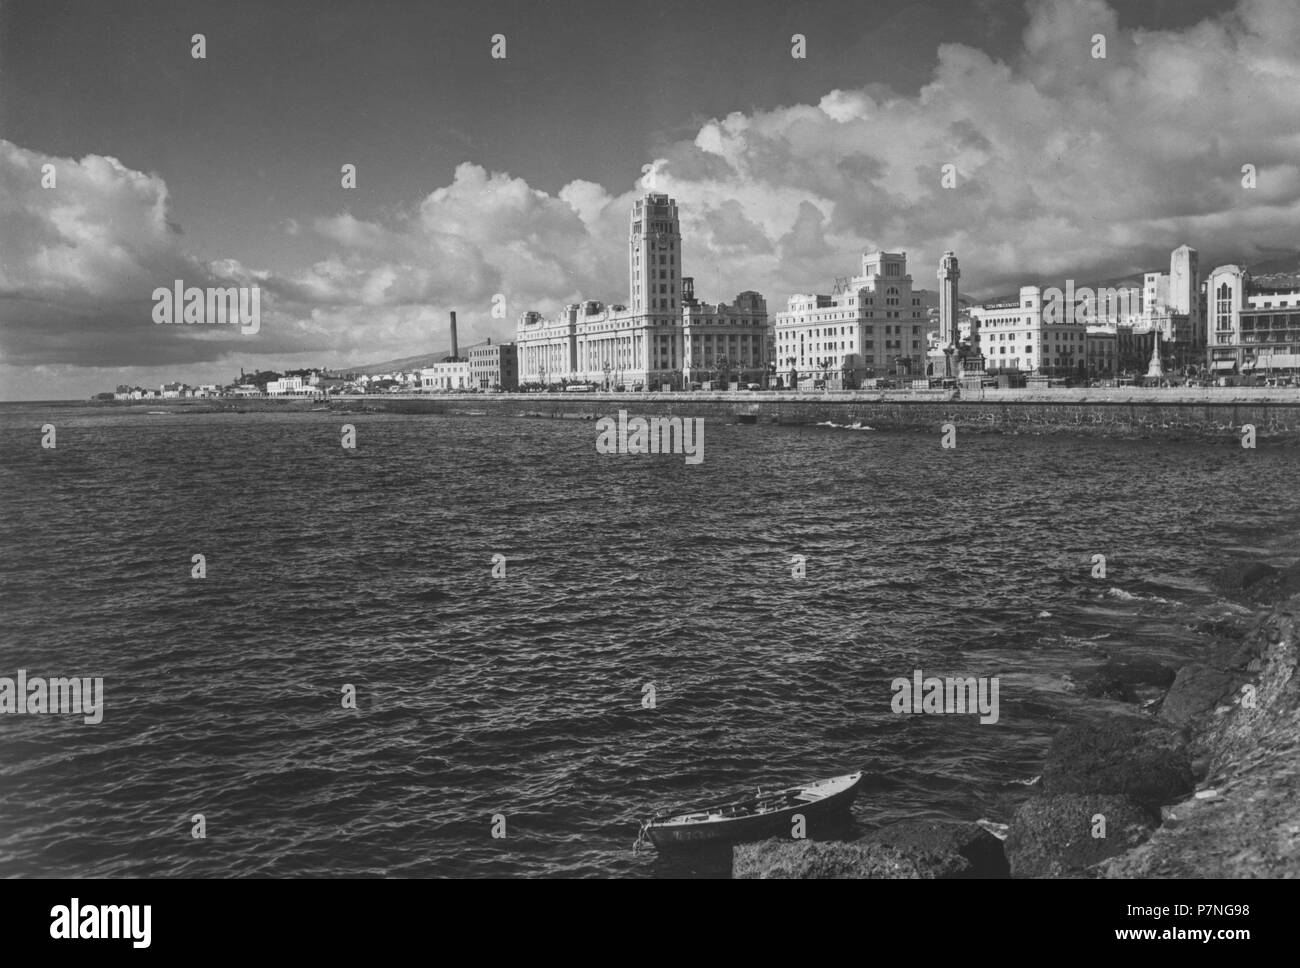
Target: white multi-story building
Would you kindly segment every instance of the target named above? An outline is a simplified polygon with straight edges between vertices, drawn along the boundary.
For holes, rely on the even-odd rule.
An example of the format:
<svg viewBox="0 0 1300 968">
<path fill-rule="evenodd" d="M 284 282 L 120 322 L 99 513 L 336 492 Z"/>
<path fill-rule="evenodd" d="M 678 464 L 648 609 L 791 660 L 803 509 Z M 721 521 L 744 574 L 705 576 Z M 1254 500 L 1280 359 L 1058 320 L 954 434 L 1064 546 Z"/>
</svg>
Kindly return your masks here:
<svg viewBox="0 0 1300 968">
<path fill-rule="evenodd" d="M 1206 327 L 1201 308 L 1198 252 L 1185 244 L 1171 252 L 1169 273 L 1145 273 L 1142 295 L 1141 320 L 1134 325 L 1159 331 L 1162 349 L 1172 364 L 1186 364 L 1199 355 L 1206 345 Z"/>
<path fill-rule="evenodd" d="M 1209 332 L 1208 336 L 1207 363 L 1212 373 L 1218 375 L 1253 373 L 1260 374 L 1295 374 L 1300 372 L 1300 287 L 1266 288 L 1255 285 L 1247 271 L 1235 264 L 1216 267 L 1206 279 L 1206 304 Z"/>
<path fill-rule="evenodd" d="M 979 320 L 982 350 L 986 368 L 991 373 L 1007 371 L 1034 372 L 1040 368 L 1043 354 L 1043 328 L 1042 293 L 1039 286 L 1020 287 L 1018 300 L 974 306 L 970 312 L 971 318 Z"/>
<path fill-rule="evenodd" d="M 756 377 L 768 367 L 766 304 L 757 293 L 742 293 L 732 306 L 696 303 L 690 280 L 682 277 L 682 241 L 677 204 L 669 195 L 651 193 L 635 201 L 631 210 L 628 253 L 629 304 L 605 304 L 596 300 L 568 305 L 552 320 L 533 310 L 521 313 L 515 340 L 520 383 L 594 382 L 631 388 L 640 386 L 681 385 L 725 357 L 731 374 L 743 363 L 753 362 L 753 370 L 740 372 L 740 378 Z"/>
<path fill-rule="evenodd" d="M 787 310 L 775 316 L 775 339 L 778 374 L 786 381 L 822 383 L 832 387 L 857 386 L 864 380 L 878 377 L 918 375 L 924 372 L 929 314 L 919 294 L 913 292 L 911 276 L 906 271 L 906 253 L 876 252 L 863 254 L 862 273 L 837 286 L 832 294 L 797 294 L 789 297 Z"/>
<path fill-rule="evenodd" d="M 1055 311 L 1046 312 L 1043 289 L 1037 286 L 1020 287 L 1018 301 L 972 307 L 971 316 L 979 320 L 981 348 L 988 372 L 1015 371 L 1065 377 L 1079 375 L 1079 363 L 1086 360 L 1086 331 L 1091 319 L 1087 312 L 1073 313 L 1070 305 L 1062 312 L 1049 300 Z M 1077 315 L 1080 322 L 1071 321 Z"/>
<path fill-rule="evenodd" d="M 1158 332 L 1162 353 L 1170 364 L 1190 362 L 1204 342 L 1204 327 L 1197 290 L 1198 260 L 1197 251 L 1184 245 L 1171 252 L 1170 273 L 1144 273 L 1142 289 L 1076 287 L 1069 279 L 1064 289 L 1021 286 L 1018 300 L 973 307 L 971 315 L 980 320 L 981 346 L 990 372 L 1014 371 L 1064 377 L 1073 377 L 1137 369 L 1134 354 L 1151 344 Z"/>
<path fill-rule="evenodd" d="M 312 392 L 311 387 L 307 385 L 301 375 L 292 377 L 284 377 L 280 379 L 268 382 L 266 391 L 268 395 L 304 395 Z"/>
<path fill-rule="evenodd" d="M 440 391 L 469 389 L 476 386 L 472 378 L 471 365 L 469 359 L 451 359 L 436 363 L 432 366 L 419 371 L 421 391 Z"/>
<path fill-rule="evenodd" d="M 757 292 L 749 291 L 739 294 L 733 304 L 710 304 L 696 302 L 693 292 L 693 280 L 687 277 L 683 292 L 683 326 L 684 368 L 690 380 L 704 382 L 721 372 L 723 360 L 729 372 L 738 372 L 744 382 L 746 373 L 757 378 L 767 367 L 767 310 L 764 298 Z"/>
</svg>

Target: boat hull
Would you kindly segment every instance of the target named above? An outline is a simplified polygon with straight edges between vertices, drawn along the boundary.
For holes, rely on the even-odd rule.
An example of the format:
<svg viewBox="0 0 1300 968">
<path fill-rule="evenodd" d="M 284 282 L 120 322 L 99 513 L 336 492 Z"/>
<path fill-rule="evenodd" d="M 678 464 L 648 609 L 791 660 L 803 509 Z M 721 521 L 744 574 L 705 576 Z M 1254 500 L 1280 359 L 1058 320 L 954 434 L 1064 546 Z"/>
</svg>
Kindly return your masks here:
<svg viewBox="0 0 1300 968">
<path fill-rule="evenodd" d="M 820 819 L 847 810 L 855 799 L 862 781 L 862 774 L 858 774 L 848 786 L 820 799 L 795 804 L 764 813 L 739 817 L 690 822 L 652 822 L 645 831 L 645 836 L 659 849 L 685 848 L 717 844 L 731 844 L 790 834 L 794 815 L 801 815 L 807 820 Z"/>
</svg>

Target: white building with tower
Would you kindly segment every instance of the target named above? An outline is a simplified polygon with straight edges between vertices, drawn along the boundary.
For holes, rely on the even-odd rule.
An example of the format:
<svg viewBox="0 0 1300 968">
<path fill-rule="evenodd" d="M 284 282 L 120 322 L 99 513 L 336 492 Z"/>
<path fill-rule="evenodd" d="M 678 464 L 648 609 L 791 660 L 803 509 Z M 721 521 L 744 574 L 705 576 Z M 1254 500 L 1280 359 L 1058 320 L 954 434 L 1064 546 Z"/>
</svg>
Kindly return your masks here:
<svg viewBox="0 0 1300 968">
<path fill-rule="evenodd" d="M 1266 286 L 1257 284 L 1246 270 L 1236 264 L 1215 267 L 1206 280 L 1206 300 L 1209 340 L 1206 362 L 1212 376 L 1252 375 L 1271 377 L 1300 377 L 1300 285 Z"/>
<path fill-rule="evenodd" d="M 531 310 L 519 315 L 516 339 L 520 383 L 588 382 L 631 389 L 681 385 L 697 380 L 729 376 L 742 382 L 761 380 L 768 368 L 766 303 L 757 292 L 742 292 L 732 304 L 696 302 L 692 280 L 682 275 L 682 240 L 677 202 L 666 194 L 652 193 L 634 201 L 630 217 L 628 252 L 628 304 L 607 304 L 593 300 L 568 305 L 553 319 Z"/>
<path fill-rule="evenodd" d="M 1198 251 L 1183 244 L 1171 253 L 1169 273 L 1152 272 L 1143 274 L 1141 318 L 1133 321 L 1133 326 L 1156 331 L 1165 362 L 1177 368 L 1198 361 L 1206 345 L 1206 327 L 1201 308 Z"/>
</svg>

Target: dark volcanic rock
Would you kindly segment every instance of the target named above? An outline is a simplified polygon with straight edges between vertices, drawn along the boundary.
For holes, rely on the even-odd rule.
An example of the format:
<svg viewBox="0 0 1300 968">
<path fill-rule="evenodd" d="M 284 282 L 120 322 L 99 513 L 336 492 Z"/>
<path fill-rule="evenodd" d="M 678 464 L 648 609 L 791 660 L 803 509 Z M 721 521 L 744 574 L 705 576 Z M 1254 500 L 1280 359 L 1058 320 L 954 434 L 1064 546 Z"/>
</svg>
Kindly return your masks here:
<svg viewBox="0 0 1300 968">
<path fill-rule="evenodd" d="M 959 854 L 889 846 L 861 841 L 849 842 L 820 842 L 805 840 L 772 839 L 755 843 L 738 845 L 733 849 L 732 876 L 739 879 L 932 879 L 966 873 L 970 862 Z"/>
<path fill-rule="evenodd" d="M 1001 840 L 975 824 L 945 821 L 902 821 L 868 834 L 859 842 L 899 848 L 928 855 L 958 855 L 968 862 L 967 870 L 956 872 L 984 875 L 1005 875 L 1009 871 Z"/>
<path fill-rule="evenodd" d="M 1259 635 L 1247 634 L 1234 639 L 1228 638 L 1215 644 L 1211 649 L 1204 664 L 1224 672 L 1247 670 L 1252 661 L 1260 657 L 1265 644 Z"/>
<path fill-rule="evenodd" d="M 1175 670 L 1155 660 L 1142 658 L 1118 659 L 1112 658 L 1105 663 L 1090 677 L 1084 681 L 1082 691 L 1086 696 L 1131 702 L 1135 700 L 1139 693 L 1168 688 L 1174 680 Z"/>
<path fill-rule="evenodd" d="M 1278 572 L 1275 567 L 1262 563 L 1231 562 L 1220 569 L 1214 580 L 1216 585 L 1228 592 L 1241 592 Z"/>
<path fill-rule="evenodd" d="M 1135 850 L 1106 861 L 1098 870 L 1103 876 L 1121 878 L 1189 878 L 1300 877 L 1300 595 L 1277 605 L 1247 636 L 1259 652 L 1259 669 L 1250 675 L 1254 695 L 1237 693 L 1227 712 L 1194 724 L 1210 762 L 1210 778 L 1198 796 L 1170 808 L 1171 821 Z"/>
<path fill-rule="evenodd" d="M 1151 807 L 1179 799 L 1192 789 L 1195 779 L 1189 754 L 1184 742 L 1172 731 L 1141 720 L 1125 719 L 1098 726 L 1079 724 L 1065 727 L 1054 738 L 1044 767 L 1042 785 L 1045 794 L 1104 794 L 1127 795 Z"/>
<path fill-rule="evenodd" d="M 1117 659 L 1112 658 L 1102 667 L 1102 671 L 1112 674 L 1131 685 L 1149 685 L 1167 688 L 1174 680 L 1177 670 L 1154 659 L 1140 658 Z"/>
<path fill-rule="evenodd" d="M 1045 795 L 1026 802 L 1013 819 L 1005 846 L 1013 878 L 1087 876 L 1086 868 L 1137 846 L 1150 837 L 1158 822 L 1149 809 L 1131 797 L 1111 795 Z M 1104 818 L 1104 829 L 1099 825 L 1098 817 Z M 1094 835 L 1104 830 L 1104 836 Z"/>
<path fill-rule="evenodd" d="M 1274 569 L 1270 573 L 1249 586 L 1246 596 L 1250 601 L 1267 605 L 1277 604 L 1290 597 L 1300 593 L 1300 561 L 1282 570 Z"/>
<path fill-rule="evenodd" d="M 1134 691 L 1129 684 L 1111 670 L 1103 668 L 1084 681 L 1082 688 L 1083 694 L 1090 697 L 1129 702 L 1133 701 L 1135 697 Z"/>
<path fill-rule="evenodd" d="M 1247 628 L 1241 620 L 1235 617 L 1227 617 L 1207 618 L 1198 622 L 1192 627 L 1194 631 L 1211 634 L 1222 639 L 1239 639 L 1246 634 Z"/>
<path fill-rule="evenodd" d="M 1176 726 L 1183 726 L 1206 714 L 1212 713 L 1215 708 L 1230 700 L 1240 677 L 1228 671 L 1196 663 L 1184 667 L 1180 670 L 1161 707 L 1161 718 Z"/>
</svg>

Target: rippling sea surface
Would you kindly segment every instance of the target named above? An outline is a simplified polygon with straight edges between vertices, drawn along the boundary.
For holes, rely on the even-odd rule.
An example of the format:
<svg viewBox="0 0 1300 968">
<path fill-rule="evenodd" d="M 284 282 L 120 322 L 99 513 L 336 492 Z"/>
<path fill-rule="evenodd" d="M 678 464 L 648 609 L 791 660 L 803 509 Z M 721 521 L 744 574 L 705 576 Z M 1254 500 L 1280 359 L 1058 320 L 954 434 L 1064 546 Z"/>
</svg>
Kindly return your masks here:
<svg viewBox="0 0 1300 968">
<path fill-rule="evenodd" d="M 1247 450 L 1221 443 L 964 435 L 950 452 L 931 434 L 706 423 L 705 462 L 689 467 L 680 456 L 598 456 L 591 421 L 334 413 L 164 414 L 73 406 L 0 406 L 0 676 L 103 676 L 104 721 L 86 726 L 80 716 L 0 715 L 0 874 L 116 876 L 675 876 L 726 871 L 631 850 L 639 819 L 659 805 L 864 769 L 869 779 L 852 812 L 861 829 L 907 818 L 978 819 L 1038 770 L 1050 737 L 1065 719 L 1107 712 L 1070 685 L 1109 654 L 1161 656 L 1174 663 L 1206 641 L 1202 622 L 1242 610 L 1216 597 L 1206 579 L 1226 559 L 1293 560 L 1300 517 L 1294 448 Z M 918 669 L 927 675 L 1000 676 L 1000 721 L 892 713 L 890 681 Z M 1107 579 L 1090 578 L 1092 554 L 1107 555 Z M 56 424 L 57 448 L 40 448 L 42 424 Z M 356 426 L 356 450 L 339 446 L 342 423 Z M 359 709 L 342 709 L 343 684 L 357 687 Z M 207 578 L 190 578 L 193 555 L 205 555 Z M 806 556 L 806 578 L 791 578 L 791 556 Z M 190 836 L 194 815 L 205 816 L 206 839 Z M 507 557 L 505 578 L 492 577 L 493 555 Z M 496 814 L 506 817 L 506 838 L 490 836 Z M 655 685 L 655 708 L 642 708 L 645 684 Z"/>
</svg>

